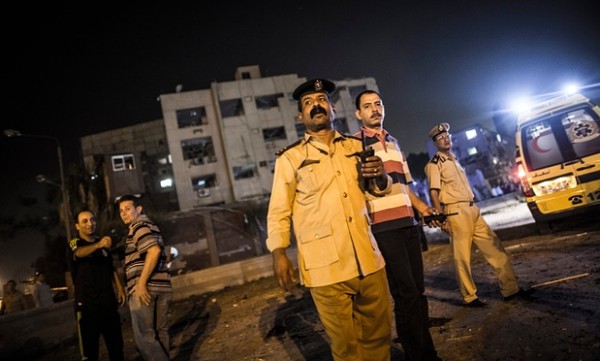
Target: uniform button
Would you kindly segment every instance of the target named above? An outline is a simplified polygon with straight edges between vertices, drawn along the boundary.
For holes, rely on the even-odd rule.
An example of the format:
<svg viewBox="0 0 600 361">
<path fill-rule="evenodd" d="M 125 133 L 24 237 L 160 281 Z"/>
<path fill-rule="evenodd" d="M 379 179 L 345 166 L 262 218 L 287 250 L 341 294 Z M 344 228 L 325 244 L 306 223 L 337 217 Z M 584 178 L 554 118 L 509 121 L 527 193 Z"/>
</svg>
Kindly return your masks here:
<svg viewBox="0 0 600 361">
<path fill-rule="evenodd" d="M 348 222 L 352 222 L 352 217 L 349 217 L 348 220 Z"/>
<path fill-rule="evenodd" d="M 320 238 L 320 236 L 321 235 L 317 234 L 316 233 L 315 238 L 319 239 L 317 238 Z"/>
<path fill-rule="evenodd" d="M 335 173 L 339 176 L 341 175 L 341 172 L 339 170 Z"/>
<path fill-rule="evenodd" d="M 345 198 L 348 196 L 346 192 L 344 192 L 343 195 L 344 199 Z"/>
</svg>

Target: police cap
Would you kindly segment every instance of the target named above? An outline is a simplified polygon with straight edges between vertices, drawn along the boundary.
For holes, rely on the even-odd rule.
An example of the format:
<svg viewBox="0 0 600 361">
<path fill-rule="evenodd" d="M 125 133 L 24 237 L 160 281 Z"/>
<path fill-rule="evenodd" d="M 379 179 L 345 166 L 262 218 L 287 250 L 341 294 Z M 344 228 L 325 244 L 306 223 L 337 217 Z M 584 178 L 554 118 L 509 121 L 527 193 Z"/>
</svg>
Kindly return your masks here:
<svg viewBox="0 0 600 361">
<path fill-rule="evenodd" d="M 298 86 L 293 93 L 293 98 L 299 101 L 303 95 L 319 92 L 323 92 L 329 95 L 335 90 L 335 84 L 327 79 L 312 79 Z"/>
<path fill-rule="evenodd" d="M 438 124 L 432 128 L 428 134 L 429 137 L 435 141 L 435 139 L 438 135 L 449 131 L 450 127 L 451 126 L 447 123 L 440 123 Z"/>
</svg>

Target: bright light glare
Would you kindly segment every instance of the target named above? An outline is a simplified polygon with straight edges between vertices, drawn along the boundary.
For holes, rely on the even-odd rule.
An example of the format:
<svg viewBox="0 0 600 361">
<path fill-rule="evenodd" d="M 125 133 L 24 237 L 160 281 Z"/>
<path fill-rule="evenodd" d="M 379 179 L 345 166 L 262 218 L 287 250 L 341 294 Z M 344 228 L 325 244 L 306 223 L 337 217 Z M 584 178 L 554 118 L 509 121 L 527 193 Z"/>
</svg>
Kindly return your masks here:
<svg viewBox="0 0 600 361">
<path fill-rule="evenodd" d="M 576 84 L 569 84 L 564 87 L 564 92 L 567 94 L 573 94 L 579 91 L 579 86 Z"/>
<path fill-rule="evenodd" d="M 518 178 L 522 179 L 521 178 L 525 177 L 526 173 L 524 168 L 523 168 L 522 164 L 519 164 L 517 174 Z"/>
<path fill-rule="evenodd" d="M 530 100 L 526 98 L 521 98 L 519 99 L 513 100 L 510 107 L 514 113 L 515 113 L 519 114 L 528 112 L 531 108 L 532 104 Z"/>
</svg>

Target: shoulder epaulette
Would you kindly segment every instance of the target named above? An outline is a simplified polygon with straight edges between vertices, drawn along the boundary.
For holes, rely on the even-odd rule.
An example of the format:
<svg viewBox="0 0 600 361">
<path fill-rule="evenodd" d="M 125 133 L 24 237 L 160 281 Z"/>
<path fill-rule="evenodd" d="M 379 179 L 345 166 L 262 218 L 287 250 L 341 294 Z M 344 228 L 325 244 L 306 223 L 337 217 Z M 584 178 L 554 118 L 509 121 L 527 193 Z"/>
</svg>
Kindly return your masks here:
<svg viewBox="0 0 600 361">
<path fill-rule="evenodd" d="M 73 238 L 69 241 L 68 245 L 70 249 L 74 247 L 77 243 L 78 239 L 76 236 L 75 238 Z"/>
<path fill-rule="evenodd" d="M 303 137 L 295 142 L 288 145 L 286 147 L 282 148 L 275 153 L 276 156 L 279 156 L 288 150 L 300 144 L 304 139 Z"/>
<path fill-rule="evenodd" d="M 431 163 L 436 164 L 440 161 L 440 157 L 437 153 L 430 161 Z"/>
</svg>

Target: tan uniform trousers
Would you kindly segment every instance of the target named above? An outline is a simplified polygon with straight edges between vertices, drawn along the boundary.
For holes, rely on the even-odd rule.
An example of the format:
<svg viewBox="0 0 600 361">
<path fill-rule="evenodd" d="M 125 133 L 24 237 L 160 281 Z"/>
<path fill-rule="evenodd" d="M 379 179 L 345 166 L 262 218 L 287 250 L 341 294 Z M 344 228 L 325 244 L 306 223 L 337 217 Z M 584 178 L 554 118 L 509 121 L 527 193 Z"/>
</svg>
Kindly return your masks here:
<svg viewBox="0 0 600 361">
<path fill-rule="evenodd" d="M 366 277 L 355 278 L 348 281 L 320 287 L 314 287 L 310 290 L 322 323 L 331 341 L 331 349 L 334 360 L 339 361 L 390 361 L 391 327 L 391 305 L 385 269 L 382 269 Z"/>
<path fill-rule="evenodd" d="M 460 293 L 465 303 L 469 303 L 477 298 L 477 289 L 472 277 L 471 266 L 471 254 L 472 244 L 475 244 L 486 260 L 492 266 L 497 278 L 501 292 L 504 297 L 515 294 L 519 289 L 514 271 L 512 267 L 510 257 L 506 252 L 500 240 L 483 218 L 478 207 L 471 202 L 460 202 L 455 204 L 445 205 L 445 213 L 458 213 L 457 215 L 448 217 L 451 228 L 451 234 L 450 239 L 452 248 L 457 280 L 459 287 Z"/>
</svg>

